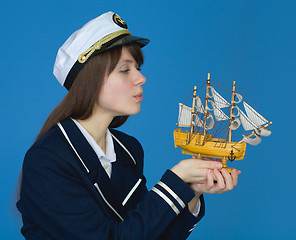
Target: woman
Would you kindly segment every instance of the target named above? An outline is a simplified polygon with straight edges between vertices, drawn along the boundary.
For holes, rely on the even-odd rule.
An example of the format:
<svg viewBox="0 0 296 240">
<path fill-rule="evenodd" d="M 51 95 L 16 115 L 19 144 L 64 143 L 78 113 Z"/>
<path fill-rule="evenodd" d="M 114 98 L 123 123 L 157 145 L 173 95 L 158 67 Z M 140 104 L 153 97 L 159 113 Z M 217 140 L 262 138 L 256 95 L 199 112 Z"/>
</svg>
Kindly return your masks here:
<svg viewBox="0 0 296 240">
<path fill-rule="evenodd" d="M 138 114 L 143 92 L 142 86 L 147 80 L 138 70 L 144 61 L 141 48 L 148 44 L 149 40 L 130 35 L 125 22 L 116 14 L 108 12 L 89 22 L 70 36 L 58 52 L 54 68 L 54 73 L 59 82 L 69 90 L 68 94 L 56 109 L 51 113 L 32 147 L 28 150 L 23 163 L 21 191 L 17 206 L 22 215 L 23 222 L 22 233 L 26 239 L 81 239 L 86 240 L 103 239 L 186 239 L 197 223 L 204 216 L 204 206 L 203 193 L 221 193 L 232 189 L 237 183 L 239 172 L 233 171 L 231 175 L 226 171 L 217 171 L 223 166 L 219 162 L 191 159 L 183 160 L 171 169 L 166 171 L 160 180 L 151 191 L 147 190 L 143 173 L 143 151 L 141 145 L 135 138 L 113 129 L 123 124 L 129 115 Z"/>
</svg>

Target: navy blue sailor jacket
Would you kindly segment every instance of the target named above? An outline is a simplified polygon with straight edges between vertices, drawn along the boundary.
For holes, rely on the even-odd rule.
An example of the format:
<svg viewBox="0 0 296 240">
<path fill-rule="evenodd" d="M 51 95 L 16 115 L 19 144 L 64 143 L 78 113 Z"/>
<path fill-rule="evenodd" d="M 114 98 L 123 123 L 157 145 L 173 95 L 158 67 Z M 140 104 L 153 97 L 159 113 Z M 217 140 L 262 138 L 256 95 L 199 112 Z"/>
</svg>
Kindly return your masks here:
<svg viewBox="0 0 296 240">
<path fill-rule="evenodd" d="M 194 196 L 192 190 L 179 177 L 169 170 L 165 172 L 160 181 L 148 192 L 143 171 L 143 150 L 140 143 L 134 138 L 119 131 L 111 129 L 117 161 L 112 164 L 112 175 L 110 179 L 100 163 L 96 154 L 76 125 L 71 119 L 66 119 L 50 130 L 31 147 L 26 154 L 23 165 L 20 197 L 17 206 L 22 215 L 23 225 L 21 231 L 25 238 L 29 240 L 41 239 L 76 240 L 115 240 L 119 239 L 134 240 L 147 240 L 160 239 L 179 240 L 186 239 L 199 220 L 204 216 L 204 201 L 201 195 L 201 207 L 198 217 L 193 216 L 187 206 Z"/>
</svg>

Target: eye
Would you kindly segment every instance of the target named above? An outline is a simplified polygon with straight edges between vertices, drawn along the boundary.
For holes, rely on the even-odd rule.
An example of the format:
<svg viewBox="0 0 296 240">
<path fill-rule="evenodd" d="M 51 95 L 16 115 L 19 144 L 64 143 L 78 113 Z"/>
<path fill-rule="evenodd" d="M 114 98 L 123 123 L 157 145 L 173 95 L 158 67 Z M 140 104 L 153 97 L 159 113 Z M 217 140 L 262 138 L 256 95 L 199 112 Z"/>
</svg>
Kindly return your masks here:
<svg viewBox="0 0 296 240">
<path fill-rule="evenodd" d="M 125 68 L 125 69 L 120 70 L 120 72 L 125 73 L 127 73 L 131 70 L 129 68 Z"/>
<path fill-rule="evenodd" d="M 137 68 L 138 71 L 141 71 L 141 67 L 139 65 Z"/>
</svg>

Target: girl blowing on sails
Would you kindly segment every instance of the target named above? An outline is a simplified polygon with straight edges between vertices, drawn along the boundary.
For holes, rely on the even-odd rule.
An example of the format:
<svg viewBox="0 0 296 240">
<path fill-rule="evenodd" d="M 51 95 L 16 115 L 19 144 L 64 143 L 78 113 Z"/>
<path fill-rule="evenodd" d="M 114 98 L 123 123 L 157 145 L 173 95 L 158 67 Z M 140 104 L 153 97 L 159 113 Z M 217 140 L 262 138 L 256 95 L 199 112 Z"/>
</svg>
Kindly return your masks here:
<svg viewBox="0 0 296 240">
<path fill-rule="evenodd" d="M 49 116 L 35 142 L 25 155 L 22 172 L 20 198 L 17 203 L 23 221 L 22 234 L 28 239 L 110 240 L 115 239 L 186 239 L 199 220 L 205 215 L 203 193 L 220 193 L 231 190 L 237 183 L 239 171 L 233 171 L 231 175 L 226 171 L 218 172 L 222 166 L 220 162 L 191 159 L 181 161 L 171 169 L 166 171 L 158 183 L 149 192 L 146 187 L 146 181 L 143 175 L 143 151 L 141 145 L 135 138 L 114 129 L 124 123 L 129 115 L 138 114 L 143 98 L 143 85 L 147 80 L 139 71 L 143 61 L 142 49 L 150 40 L 131 35 L 125 22 L 115 13 L 108 12 L 92 20 L 70 36 L 58 52 L 54 68 L 54 73 L 59 82 L 69 90 L 68 94 Z"/>
</svg>

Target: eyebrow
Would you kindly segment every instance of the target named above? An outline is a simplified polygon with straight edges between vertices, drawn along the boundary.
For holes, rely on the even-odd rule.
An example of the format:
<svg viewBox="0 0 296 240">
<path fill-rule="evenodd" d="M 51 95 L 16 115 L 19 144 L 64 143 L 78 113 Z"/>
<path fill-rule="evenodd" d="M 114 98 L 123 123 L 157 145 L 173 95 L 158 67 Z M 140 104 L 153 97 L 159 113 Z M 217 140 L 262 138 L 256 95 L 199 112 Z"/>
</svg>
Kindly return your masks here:
<svg viewBox="0 0 296 240">
<path fill-rule="evenodd" d="M 134 63 L 135 61 L 136 60 L 124 59 L 123 58 L 122 63 Z"/>
</svg>

